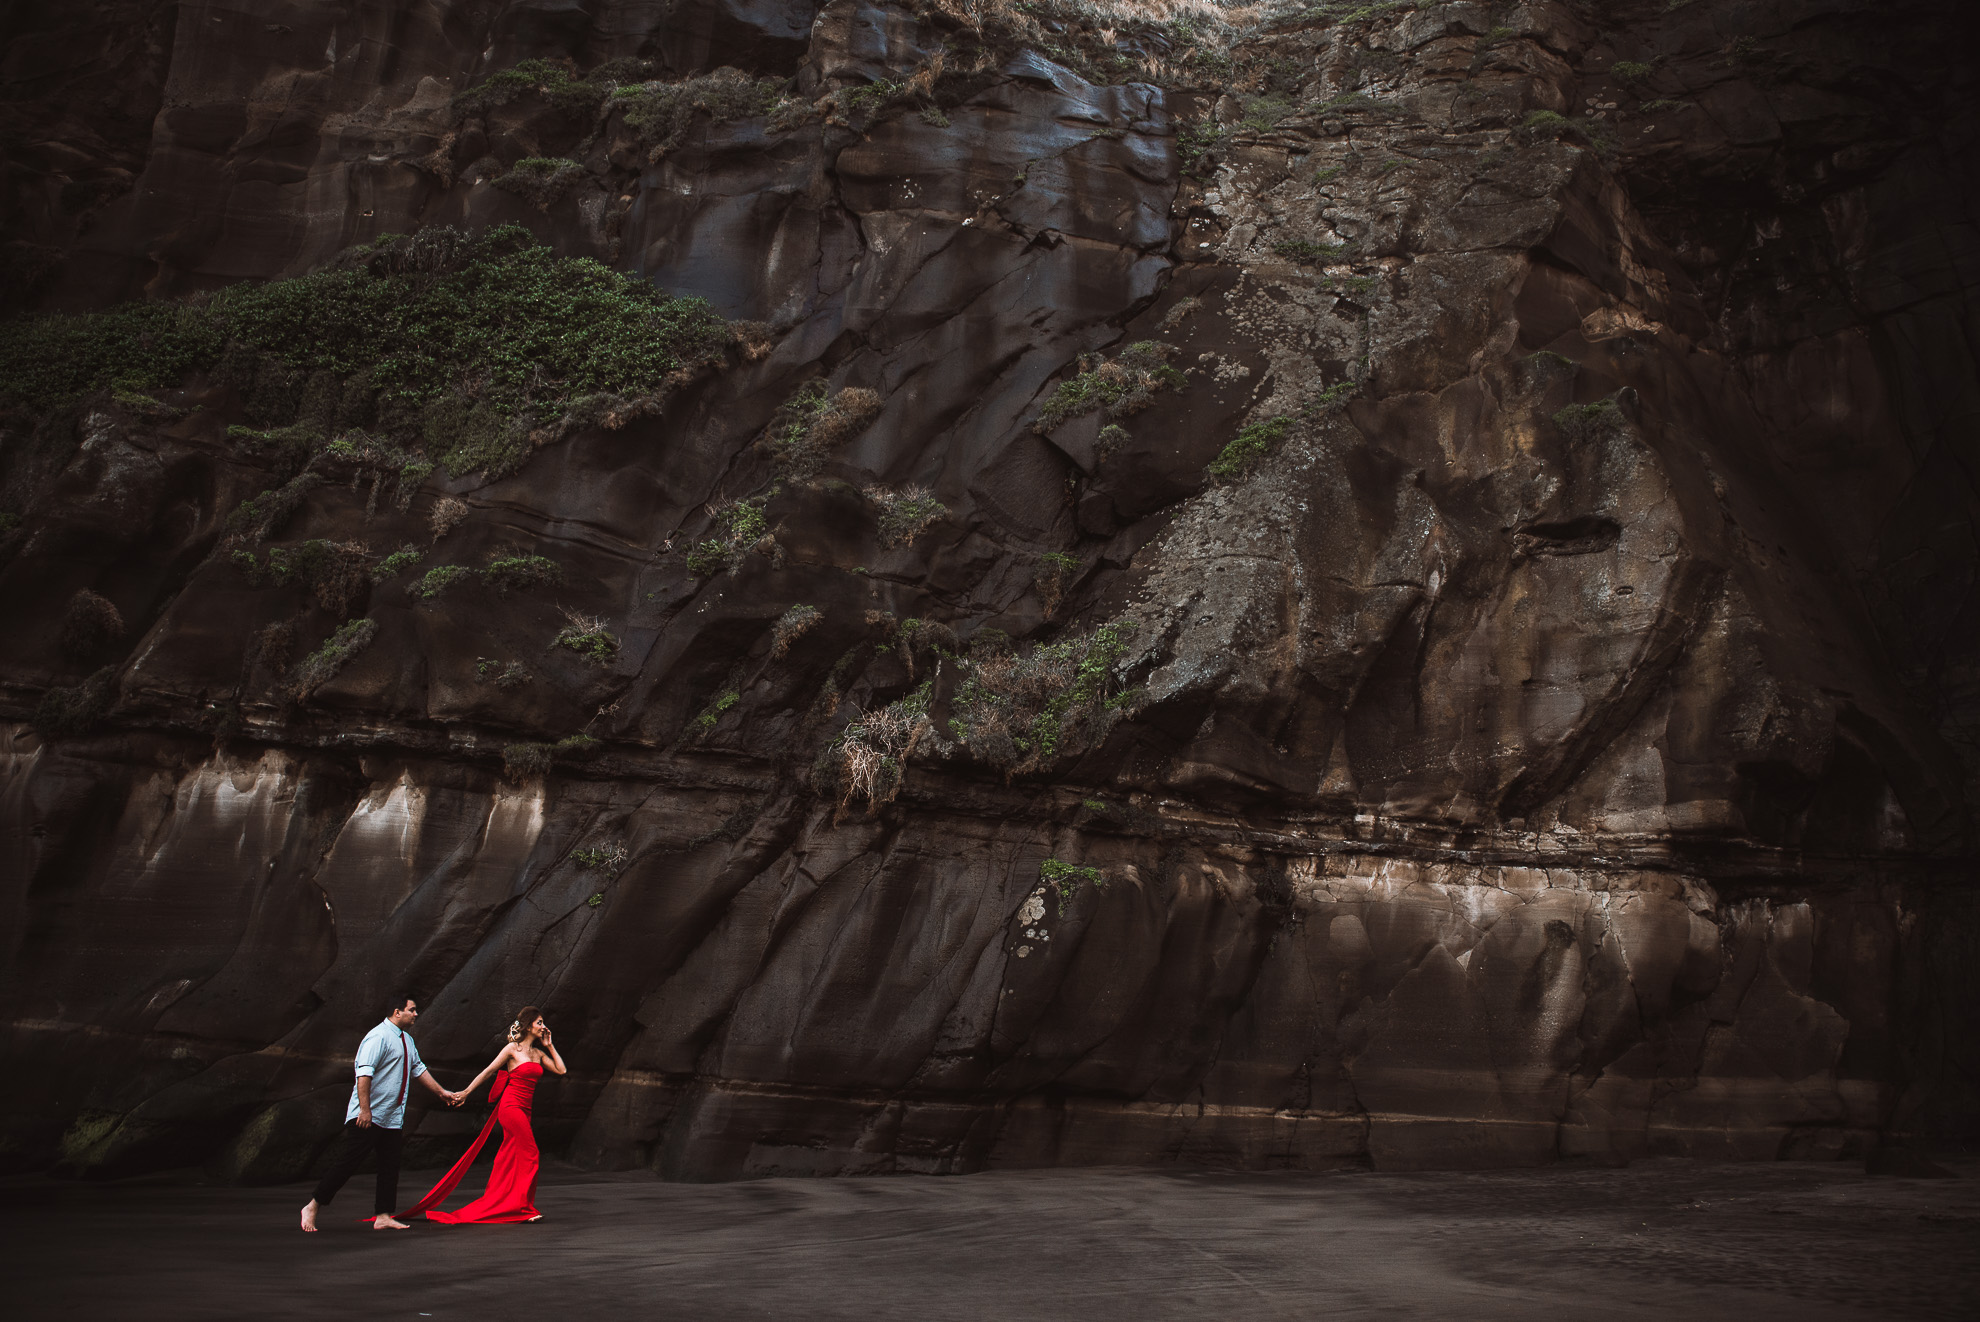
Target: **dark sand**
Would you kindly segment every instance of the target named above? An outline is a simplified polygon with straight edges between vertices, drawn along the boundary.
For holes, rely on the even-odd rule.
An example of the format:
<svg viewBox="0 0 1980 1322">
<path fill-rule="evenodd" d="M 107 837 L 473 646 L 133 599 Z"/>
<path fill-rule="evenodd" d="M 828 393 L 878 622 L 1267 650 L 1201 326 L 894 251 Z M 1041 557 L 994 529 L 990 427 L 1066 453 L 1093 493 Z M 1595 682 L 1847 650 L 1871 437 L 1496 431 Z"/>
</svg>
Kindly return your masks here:
<svg viewBox="0 0 1980 1322">
<path fill-rule="evenodd" d="M 349 1185 L 319 1236 L 295 1229 L 306 1188 L 248 1189 L 203 1186 L 190 1176 L 93 1186 L 31 1178 L 0 1182 L 9 1318 L 510 1319 L 677 1318 L 1114 1320 L 1375 1318 L 1760 1319 L 1980 1317 L 1980 1168 L 1961 1166 L 1962 1180 L 1874 1179 L 1841 1164 L 1703 1165 L 1655 1160 L 1626 1169 L 1396 1175 L 1063 1170 L 936 1178 L 777 1180 L 709 1186 L 666 1184 L 644 1177 L 547 1173 L 538 1198 L 547 1219 L 535 1225 L 373 1231 L 353 1221 L 371 1202 L 368 1175 Z M 431 1179 L 409 1176 L 403 1187 L 416 1195 Z"/>
</svg>

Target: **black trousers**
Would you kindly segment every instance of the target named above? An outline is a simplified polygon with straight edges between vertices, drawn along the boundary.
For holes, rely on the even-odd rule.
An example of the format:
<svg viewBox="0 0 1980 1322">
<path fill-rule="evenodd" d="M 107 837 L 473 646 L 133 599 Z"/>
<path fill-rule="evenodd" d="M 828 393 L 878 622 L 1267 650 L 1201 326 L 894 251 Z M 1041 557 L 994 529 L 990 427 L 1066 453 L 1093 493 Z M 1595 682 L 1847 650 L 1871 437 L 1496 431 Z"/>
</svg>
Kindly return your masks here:
<svg viewBox="0 0 1980 1322">
<path fill-rule="evenodd" d="M 403 1129 L 377 1126 L 361 1127 L 354 1120 L 347 1121 L 332 1151 L 330 1162 L 314 1192 L 314 1201 L 326 1207 L 369 1154 L 376 1152 L 377 1170 L 374 1214 L 389 1214 L 395 1210 L 399 1172 L 405 1139 Z"/>
</svg>

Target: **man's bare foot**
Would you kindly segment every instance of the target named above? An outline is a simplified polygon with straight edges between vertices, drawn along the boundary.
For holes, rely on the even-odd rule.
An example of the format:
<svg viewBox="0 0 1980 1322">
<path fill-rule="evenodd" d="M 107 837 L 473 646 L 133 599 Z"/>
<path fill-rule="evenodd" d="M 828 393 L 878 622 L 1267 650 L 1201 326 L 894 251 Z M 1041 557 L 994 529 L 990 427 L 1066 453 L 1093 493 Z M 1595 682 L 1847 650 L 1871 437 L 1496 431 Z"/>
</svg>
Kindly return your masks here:
<svg viewBox="0 0 1980 1322">
<path fill-rule="evenodd" d="M 317 1201 L 313 1199 L 302 1208 L 300 1216 L 301 1228 L 304 1232 L 316 1232 L 318 1228 L 316 1224 L 316 1215 L 318 1208 Z"/>
<path fill-rule="evenodd" d="M 381 1214 L 373 1218 L 373 1229 L 407 1229 L 411 1228 L 408 1224 L 400 1221 L 390 1214 Z"/>
</svg>

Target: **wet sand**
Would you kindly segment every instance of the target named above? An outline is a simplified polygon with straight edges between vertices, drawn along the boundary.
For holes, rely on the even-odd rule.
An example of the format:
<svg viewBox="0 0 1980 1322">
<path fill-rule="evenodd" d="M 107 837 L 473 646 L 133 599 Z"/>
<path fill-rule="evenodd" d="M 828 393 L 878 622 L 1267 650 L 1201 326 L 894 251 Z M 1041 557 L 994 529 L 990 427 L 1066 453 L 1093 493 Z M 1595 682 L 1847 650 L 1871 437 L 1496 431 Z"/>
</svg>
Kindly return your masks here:
<svg viewBox="0 0 1980 1322">
<path fill-rule="evenodd" d="M 1705 1165 L 1653 1160 L 1627 1169 L 1385 1175 L 1114 1170 L 1003 1172 L 962 1177 L 763 1181 L 720 1185 L 669 1185 L 644 1176 L 545 1173 L 540 1224 L 376 1232 L 351 1220 L 370 1206 L 369 1176 L 353 1181 L 316 1237 L 295 1229 L 307 1186 L 251 1189 L 206 1186 L 190 1175 L 92 1186 L 34 1178 L 0 1181 L 0 1247 L 13 1319 L 186 1318 L 549 1319 L 993 1319 L 1058 1321 L 1363 1318 L 1843 1319 L 1980 1317 L 1980 1165 L 1958 1165 L 1962 1180 L 1876 1179 L 1838 1164 Z M 416 1195 L 433 1177 L 414 1174 L 401 1187 Z"/>
</svg>

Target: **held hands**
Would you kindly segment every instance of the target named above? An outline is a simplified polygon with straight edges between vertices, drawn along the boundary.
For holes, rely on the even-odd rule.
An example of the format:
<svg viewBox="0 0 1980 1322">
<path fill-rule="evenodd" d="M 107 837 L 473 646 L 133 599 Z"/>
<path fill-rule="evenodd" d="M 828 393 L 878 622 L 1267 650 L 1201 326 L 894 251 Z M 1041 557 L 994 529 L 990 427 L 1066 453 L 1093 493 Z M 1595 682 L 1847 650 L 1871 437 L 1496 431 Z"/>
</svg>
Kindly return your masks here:
<svg viewBox="0 0 1980 1322">
<path fill-rule="evenodd" d="M 444 1093 L 448 1107 L 458 1108 L 465 1102 L 467 1095 L 465 1091 Z"/>
</svg>

